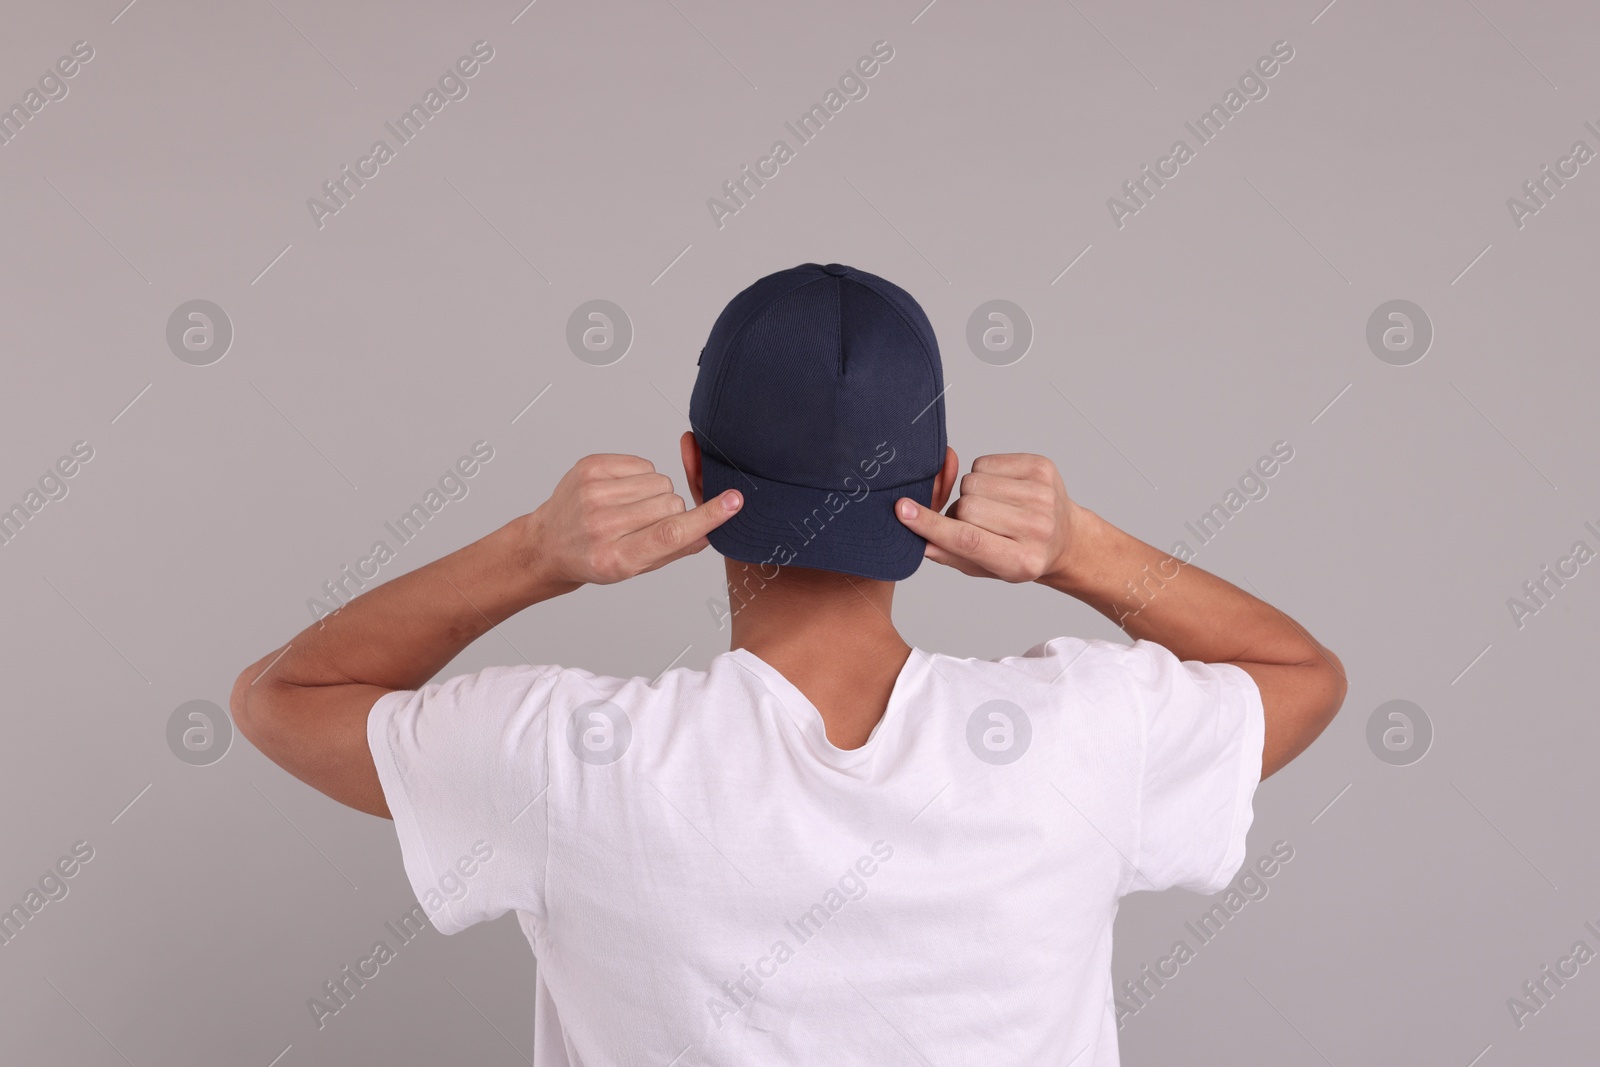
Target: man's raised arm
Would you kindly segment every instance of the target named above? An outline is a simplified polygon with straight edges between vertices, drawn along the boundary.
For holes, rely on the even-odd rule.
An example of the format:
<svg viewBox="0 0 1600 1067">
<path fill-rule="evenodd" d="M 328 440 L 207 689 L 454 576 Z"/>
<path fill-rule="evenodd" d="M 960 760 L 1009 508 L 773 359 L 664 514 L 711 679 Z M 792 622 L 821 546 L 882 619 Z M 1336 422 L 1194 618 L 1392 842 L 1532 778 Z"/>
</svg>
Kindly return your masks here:
<svg viewBox="0 0 1600 1067">
<path fill-rule="evenodd" d="M 705 535 L 737 511 L 743 500 L 732 490 L 692 511 L 648 461 L 632 455 L 587 456 L 562 478 L 549 500 L 535 510 L 446 557 L 371 589 L 244 670 L 234 685 L 230 708 L 237 728 L 264 754 L 308 785 L 360 811 L 390 817 L 366 739 L 367 716 L 376 700 L 389 691 L 418 689 L 477 638 L 525 608 L 590 583 L 610 584 L 653 569 L 707 547 Z"/>
<path fill-rule="evenodd" d="M 929 540 L 928 558 L 971 574 L 1014 582 L 1035 581 L 1078 598 L 1118 623 L 1132 638 L 1153 640 L 1183 660 L 1235 664 L 1251 675 L 1260 691 L 1265 714 L 1262 779 L 1282 768 L 1313 742 L 1337 713 L 1348 687 L 1340 660 L 1283 612 L 1220 578 L 1134 538 L 1069 498 L 1053 462 L 1033 454 L 981 456 L 962 480 L 960 498 L 941 515 L 903 499 L 896 509 L 903 523 Z"/>
</svg>

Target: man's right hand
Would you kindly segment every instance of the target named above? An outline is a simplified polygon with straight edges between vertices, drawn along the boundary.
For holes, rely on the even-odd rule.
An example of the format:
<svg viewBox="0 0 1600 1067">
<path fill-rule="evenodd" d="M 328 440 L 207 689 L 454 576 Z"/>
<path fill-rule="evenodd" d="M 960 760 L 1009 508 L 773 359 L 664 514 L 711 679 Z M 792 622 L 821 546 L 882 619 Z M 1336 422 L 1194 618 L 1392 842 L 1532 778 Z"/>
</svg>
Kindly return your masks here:
<svg viewBox="0 0 1600 1067">
<path fill-rule="evenodd" d="M 612 584 L 658 568 L 708 547 L 707 534 L 737 513 L 744 501 L 738 490 L 729 490 L 691 510 L 673 488 L 672 480 L 640 456 L 601 454 L 584 457 L 559 481 L 550 498 L 525 518 L 531 556 L 553 580 L 574 583 Z"/>
</svg>

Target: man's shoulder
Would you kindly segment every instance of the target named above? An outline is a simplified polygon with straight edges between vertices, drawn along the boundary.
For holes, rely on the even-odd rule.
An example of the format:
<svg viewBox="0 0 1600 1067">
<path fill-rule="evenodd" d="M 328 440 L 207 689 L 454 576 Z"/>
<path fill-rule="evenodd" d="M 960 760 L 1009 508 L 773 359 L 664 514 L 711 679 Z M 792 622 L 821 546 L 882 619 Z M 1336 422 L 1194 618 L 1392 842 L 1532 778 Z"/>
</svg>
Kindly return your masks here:
<svg viewBox="0 0 1600 1067">
<path fill-rule="evenodd" d="M 1083 678 L 1108 669 L 1115 670 L 1119 664 L 1125 666 L 1140 654 L 1137 645 L 1097 638 L 1088 638 L 1068 635 L 1055 637 L 1038 643 L 1019 654 L 1003 655 L 987 661 L 995 666 L 1052 682 Z"/>
</svg>

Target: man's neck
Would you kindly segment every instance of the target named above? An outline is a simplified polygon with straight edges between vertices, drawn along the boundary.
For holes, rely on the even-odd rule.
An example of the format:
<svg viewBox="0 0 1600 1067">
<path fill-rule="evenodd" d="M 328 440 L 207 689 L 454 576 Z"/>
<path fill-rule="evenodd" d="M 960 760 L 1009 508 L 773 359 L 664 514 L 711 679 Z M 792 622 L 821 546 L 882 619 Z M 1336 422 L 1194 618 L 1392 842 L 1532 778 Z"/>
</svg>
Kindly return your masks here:
<svg viewBox="0 0 1600 1067">
<path fill-rule="evenodd" d="M 741 594 L 732 598 L 732 649 L 744 648 L 774 668 L 799 689 L 821 713 L 831 742 L 844 749 L 863 743 L 883 713 L 889 695 L 911 648 L 894 627 L 891 616 L 895 583 L 802 568 L 786 567 L 774 578 L 758 577 L 758 569 L 730 560 L 726 564 L 730 589 Z"/>
</svg>

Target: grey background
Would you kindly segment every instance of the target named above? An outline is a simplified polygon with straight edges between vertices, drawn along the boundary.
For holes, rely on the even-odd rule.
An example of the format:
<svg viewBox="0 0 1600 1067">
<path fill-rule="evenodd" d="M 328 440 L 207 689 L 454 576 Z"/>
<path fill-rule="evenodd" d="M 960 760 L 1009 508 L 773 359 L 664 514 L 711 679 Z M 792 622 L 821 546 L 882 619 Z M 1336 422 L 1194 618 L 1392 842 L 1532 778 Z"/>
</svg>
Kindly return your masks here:
<svg viewBox="0 0 1600 1067">
<path fill-rule="evenodd" d="M 1280 439 L 1296 456 L 1196 560 L 1293 613 L 1342 656 L 1352 682 L 1345 711 L 1310 752 L 1259 790 L 1250 858 L 1287 839 L 1296 857 L 1122 1032 L 1125 1063 L 1573 1063 L 1593 1058 L 1600 975 L 1589 965 L 1519 1031 L 1505 1003 L 1600 921 L 1592 670 L 1600 565 L 1589 565 L 1519 630 L 1505 602 L 1600 521 L 1594 426 L 1595 164 L 1518 230 L 1504 202 L 1600 120 L 1595 9 L 1575 2 L 1108 4 L 839 3 L 764 6 L 688 1 L 395 4 L 112 2 L 7 6 L 0 41 L 0 101 L 15 101 L 80 38 L 96 55 L 0 154 L 6 385 L 0 405 L 0 503 L 9 508 L 80 438 L 96 456 L 0 553 L 8 705 L 0 764 L 0 900 L 9 908 L 78 839 L 96 856 L 0 955 L 0 1060 L 13 1064 L 522 1063 L 531 1050 L 531 956 L 511 917 L 449 939 L 427 930 L 319 1032 L 305 1002 L 413 904 L 390 825 L 333 804 L 280 772 L 241 740 L 212 766 L 186 765 L 167 748 L 167 717 L 186 700 L 225 702 L 235 673 L 310 621 L 305 603 L 481 438 L 497 455 L 383 575 L 413 569 L 535 506 L 572 461 L 591 451 L 634 451 L 672 474 L 697 351 L 722 304 L 755 277 L 805 260 L 846 262 L 895 279 L 923 302 L 944 347 L 950 439 L 962 457 L 1019 449 L 1052 455 L 1078 499 L 1164 549 Z M 526 657 L 633 675 L 704 663 L 727 645 L 704 602 L 721 593 L 721 561 L 709 553 L 638 580 L 536 607 L 464 653 L 449 674 Z M 1109 622 L 1047 589 L 983 583 L 929 565 L 900 590 L 898 621 L 920 648 L 995 657 L 1063 632 L 1114 638 Z M 704 204 L 880 38 L 896 49 L 869 89 L 719 231 Z M 496 55 L 427 129 L 319 231 L 304 204 L 480 38 Z M 1105 203 L 1281 39 L 1296 53 L 1255 101 L 1120 230 Z M 1116 979 L 1163 955 L 1208 902 L 1172 892 L 1128 899 L 1117 927 Z M 1024 307 L 1036 332 L 1031 352 L 1011 367 L 980 362 L 963 342 L 968 315 L 992 298 Z M 1413 766 L 1387 766 L 1366 745 L 1367 716 L 1391 699 L 1414 700 L 1434 723 L 1433 750 Z M 567 315 L 591 298 L 617 302 L 636 330 L 625 359 L 591 367 L 565 348 Z M 1367 316 L 1391 298 L 1419 303 L 1436 329 L 1426 358 L 1395 368 L 1366 348 Z M 191 367 L 166 348 L 167 316 L 193 298 L 225 308 L 236 336 L 220 363 Z"/>
</svg>

